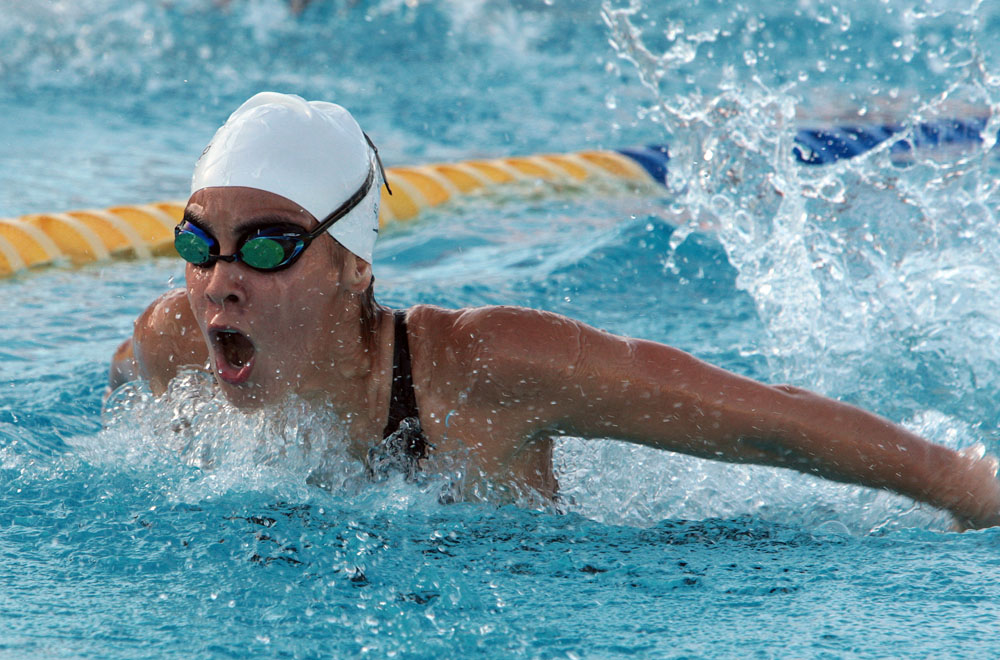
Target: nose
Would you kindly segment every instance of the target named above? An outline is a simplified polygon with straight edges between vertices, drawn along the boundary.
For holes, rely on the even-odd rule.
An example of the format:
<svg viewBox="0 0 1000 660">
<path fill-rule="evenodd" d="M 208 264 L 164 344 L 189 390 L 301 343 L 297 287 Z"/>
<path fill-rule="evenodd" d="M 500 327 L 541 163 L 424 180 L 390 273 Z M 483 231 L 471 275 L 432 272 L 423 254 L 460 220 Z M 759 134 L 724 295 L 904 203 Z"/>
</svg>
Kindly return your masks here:
<svg viewBox="0 0 1000 660">
<path fill-rule="evenodd" d="M 240 305 L 246 301 L 246 291 L 242 266 L 236 263 L 217 261 L 214 266 L 205 273 L 207 280 L 205 288 L 205 297 L 214 304 L 221 307 L 225 305 Z"/>
</svg>

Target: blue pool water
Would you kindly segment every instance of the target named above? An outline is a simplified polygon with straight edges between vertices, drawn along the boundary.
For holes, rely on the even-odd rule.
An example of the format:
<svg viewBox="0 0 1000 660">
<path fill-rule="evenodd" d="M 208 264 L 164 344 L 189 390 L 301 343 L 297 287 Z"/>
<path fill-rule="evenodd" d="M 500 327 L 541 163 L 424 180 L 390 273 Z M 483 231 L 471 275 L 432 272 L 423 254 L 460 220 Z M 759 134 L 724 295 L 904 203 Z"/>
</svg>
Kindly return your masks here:
<svg viewBox="0 0 1000 660">
<path fill-rule="evenodd" d="M 970 1 L 628 2 L 449 0 L 316 1 L 298 17 L 281 0 L 45 1 L 0 0 L 0 216 L 184 197 L 194 160 L 218 124 L 246 97 L 266 87 L 340 102 L 355 111 L 390 165 L 667 142 L 672 155 L 669 187 L 651 194 L 608 183 L 558 189 L 531 184 L 456 200 L 409 226 L 387 230 L 376 252 L 377 296 L 386 304 L 519 304 L 559 311 L 617 333 L 669 342 L 723 367 L 770 382 L 787 382 L 862 405 L 948 446 L 1000 448 L 1000 313 L 994 300 L 1000 285 L 1000 168 L 993 143 L 1000 127 L 1000 6 Z M 567 513 L 497 502 L 438 505 L 434 481 L 369 483 L 339 449 L 338 423 L 323 411 L 291 409 L 266 418 L 233 414 L 193 375 L 156 405 L 138 388 L 121 394 L 101 413 L 109 356 L 149 300 L 184 281 L 178 262 L 159 259 L 42 270 L 0 282 L 0 651 L 2 657 L 688 657 L 996 657 L 1000 639 L 1000 531 L 952 534 L 947 517 L 898 497 L 777 470 L 711 463 L 606 441 L 561 440 L 556 457 Z M 913 142 L 918 124 L 943 117 L 985 119 L 982 141 L 960 149 L 919 150 L 901 162 L 888 142 L 861 157 L 822 167 L 804 167 L 792 156 L 797 129 L 893 122 Z"/>
</svg>

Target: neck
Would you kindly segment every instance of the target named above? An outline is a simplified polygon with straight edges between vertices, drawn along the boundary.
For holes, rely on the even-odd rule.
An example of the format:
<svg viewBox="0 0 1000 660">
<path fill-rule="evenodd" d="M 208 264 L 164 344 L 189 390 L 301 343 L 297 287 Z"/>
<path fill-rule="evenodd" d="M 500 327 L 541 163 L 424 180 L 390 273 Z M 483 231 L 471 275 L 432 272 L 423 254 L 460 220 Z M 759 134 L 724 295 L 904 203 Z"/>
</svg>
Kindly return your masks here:
<svg viewBox="0 0 1000 660">
<path fill-rule="evenodd" d="M 345 310 L 345 314 L 333 319 L 319 345 L 314 361 L 316 369 L 309 379 L 304 380 L 301 391 L 305 398 L 327 402 L 343 419 L 348 420 L 351 440 L 367 449 L 373 437 L 380 436 L 387 414 L 391 388 L 392 368 L 393 323 L 391 310 L 378 306 L 369 329 L 363 329 L 359 310 Z"/>
</svg>

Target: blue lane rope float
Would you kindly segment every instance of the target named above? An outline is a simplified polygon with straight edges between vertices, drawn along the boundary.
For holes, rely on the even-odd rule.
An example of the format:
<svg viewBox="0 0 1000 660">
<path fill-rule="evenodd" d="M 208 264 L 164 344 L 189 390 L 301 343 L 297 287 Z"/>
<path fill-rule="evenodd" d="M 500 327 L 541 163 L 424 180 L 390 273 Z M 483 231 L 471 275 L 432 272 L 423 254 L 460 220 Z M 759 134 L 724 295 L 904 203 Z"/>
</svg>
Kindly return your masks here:
<svg viewBox="0 0 1000 660">
<path fill-rule="evenodd" d="M 667 145 L 649 145 L 642 148 L 629 148 L 617 150 L 616 152 L 632 159 L 644 168 L 654 182 L 666 185 L 667 167 L 669 160 L 669 154 Z"/>
<path fill-rule="evenodd" d="M 890 138 L 907 130 L 907 125 L 892 123 L 886 123 L 868 126 L 842 126 L 818 129 L 801 129 L 796 134 L 793 154 L 799 162 L 809 165 L 823 165 L 855 157 L 873 149 Z M 889 149 L 891 158 L 904 160 L 916 149 L 931 149 L 943 147 L 969 148 L 981 144 L 988 119 L 984 116 L 964 119 L 942 119 L 914 124 L 909 137 L 894 142 Z"/>
<path fill-rule="evenodd" d="M 629 182 L 637 185 L 666 184 L 670 157 L 667 145 L 650 145 L 616 150 L 592 150 L 566 154 L 550 154 L 388 168 L 386 176 L 394 194 L 384 195 L 379 217 L 381 226 L 412 220 L 424 210 L 473 191 L 519 181 L 579 182 L 601 178 Z M 173 228 L 182 216 L 185 201 L 168 201 L 95 210 L 29 214 L 18 218 L 0 218 L 0 279 L 26 269 L 60 263 L 75 265 L 117 257 L 143 257 L 173 254 Z M 966 119 L 941 119 L 907 127 L 899 123 L 797 130 L 793 156 L 804 165 L 823 165 L 859 156 L 897 135 L 906 134 L 890 147 L 890 156 L 906 159 L 914 149 L 945 147 L 971 147 L 982 143 L 987 117 L 974 117 Z"/>
</svg>

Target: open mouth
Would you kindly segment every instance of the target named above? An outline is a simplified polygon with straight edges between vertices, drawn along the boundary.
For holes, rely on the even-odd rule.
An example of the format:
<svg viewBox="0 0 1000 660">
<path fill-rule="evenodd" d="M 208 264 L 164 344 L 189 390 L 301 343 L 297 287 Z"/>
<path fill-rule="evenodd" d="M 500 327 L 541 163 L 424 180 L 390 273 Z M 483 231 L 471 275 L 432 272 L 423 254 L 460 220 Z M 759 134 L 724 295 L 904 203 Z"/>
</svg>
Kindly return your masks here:
<svg viewBox="0 0 1000 660">
<path fill-rule="evenodd" d="M 239 384 L 246 381 L 249 377 L 253 367 L 255 352 L 254 344 L 246 335 L 239 331 L 226 329 L 227 330 L 212 330 L 211 336 L 215 349 L 216 358 L 215 363 L 216 372 L 219 378 L 230 384 Z"/>
</svg>

